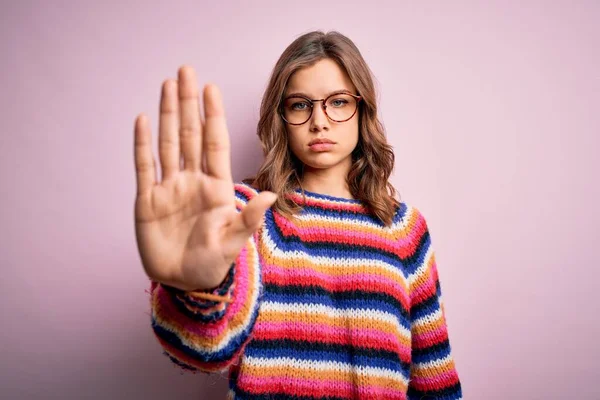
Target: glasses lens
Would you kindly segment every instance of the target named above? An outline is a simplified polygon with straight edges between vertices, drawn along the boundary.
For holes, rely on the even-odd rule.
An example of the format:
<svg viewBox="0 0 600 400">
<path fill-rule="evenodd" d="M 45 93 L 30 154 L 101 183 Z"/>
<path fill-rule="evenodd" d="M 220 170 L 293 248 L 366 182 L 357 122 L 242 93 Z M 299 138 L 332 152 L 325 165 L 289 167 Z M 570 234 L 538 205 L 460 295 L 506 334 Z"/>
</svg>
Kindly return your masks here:
<svg viewBox="0 0 600 400">
<path fill-rule="evenodd" d="M 345 94 L 337 94 L 333 95 L 326 99 L 326 107 L 327 114 L 332 120 L 337 121 L 344 121 L 348 119 L 355 113 L 357 106 L 357 100 L 353 97 L 349 95 Z"/>
<path fill-rule="evenodd" d="M 283 106 L 283 111 L 285 120 L 293 124 L 301 124 L 305 122 L 310 118 L 311 112 L 311 106 L 310 102 L 306 99 L 301 97 L 290 97 L 285 100 Z"/>
</svg>

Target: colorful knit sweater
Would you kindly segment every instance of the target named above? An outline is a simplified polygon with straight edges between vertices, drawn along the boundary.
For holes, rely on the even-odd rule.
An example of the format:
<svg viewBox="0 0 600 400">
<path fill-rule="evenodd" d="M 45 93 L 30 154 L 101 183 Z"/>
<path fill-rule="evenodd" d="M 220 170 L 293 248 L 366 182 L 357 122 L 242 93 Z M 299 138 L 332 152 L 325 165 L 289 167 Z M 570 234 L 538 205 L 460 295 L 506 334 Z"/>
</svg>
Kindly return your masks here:
<svg viewBox="0 0 600 400">
<path fill-rule="evenodd" d="M 207 372 L 229 371 L 229 399 L 425 399 L 454 400 L 462 398 L 461 387 L 451 352 L 436 263 L 426 222 L 419 211 L 402 201 L 389 228 L 368 213 L 359 200 L 340 198 L 305 191 L 306 199 L 298 190 L 288 195 L 304 208 L 295 219 L 287 219 L 272 209 L 268 210 L 261 228 L 251 237 L 234 262 L 228 276 L 215 293 L 230 296 L 231 302 L 211 302 L 154 281 L 151 286 L 152 328 L 167 356 L 184 369 Z M 235 184 L 236 206 L 239 212 L 257 192 L 247 184 Z"/>
</svg>

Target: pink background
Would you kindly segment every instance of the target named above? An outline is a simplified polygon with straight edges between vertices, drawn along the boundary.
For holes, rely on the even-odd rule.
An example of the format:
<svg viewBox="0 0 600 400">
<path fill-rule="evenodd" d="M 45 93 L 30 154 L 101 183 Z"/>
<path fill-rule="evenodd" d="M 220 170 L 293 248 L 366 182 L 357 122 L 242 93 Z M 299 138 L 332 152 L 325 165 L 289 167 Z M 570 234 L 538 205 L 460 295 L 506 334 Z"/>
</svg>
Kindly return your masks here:
<svg viewBox="0 0 600 400">
<path fill-rule="evenodd" d="M 260 99 L 272 68 L 283 49 L 299 35 L 313 29 L 339 30 L 355 41 L 378 79 L 382 119 L 398 156 L 393 182 L 405 200 L 419 207 L 428 219 L 436 249 L 453 350 L 466 399 L 600 399 L 597 299 L 600 196 L 598 192 L 600 104 L 600 5 L 595 1 L 315 2 L 188 2 L 171 5 L 142 1 L 103 6 L 100 2 L 41 2 L 4 2 L 0 13 L 2 133 L 0 151 L 2 205 L 0 209 L 1 281 L 0 397 L 4 399 L 84 398 L 89 399 L 215 399 L 223 395 L 227 382 L 219 376 L 182 374 L 164 356 L 150 329 L 147 282 L 136 251 L 133 226 L 134 181 L 132 128 L 135 116 L 142 111 L 150 116 L 155 140 L 160 84 L 186 62 L 197 68 L 201 82 L 216 81 L 224 93 L 231 137 L 234 177 L 237 182 L 258 167 L 261 155 L 255 132 Z"/>
</svg>

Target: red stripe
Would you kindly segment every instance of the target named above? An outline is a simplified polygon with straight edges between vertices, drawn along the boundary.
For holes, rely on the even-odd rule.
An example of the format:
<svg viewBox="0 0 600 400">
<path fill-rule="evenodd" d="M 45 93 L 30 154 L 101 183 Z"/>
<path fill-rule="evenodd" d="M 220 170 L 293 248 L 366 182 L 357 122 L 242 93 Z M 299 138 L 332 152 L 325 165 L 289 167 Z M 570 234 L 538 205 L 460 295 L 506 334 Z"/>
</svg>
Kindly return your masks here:
<svg viewBox="0 0 600 400">
<path fill-rule="evenodd" d="M 326 242 L 329 244 L 348 244 L 349 242 L 347 232 L 341 231 L 329 233 L 327 236 L 322 236 L 313 234 L 307 235 L 301 233 L 287 222 L 287 220 L 276 212 L 273 213 L 276 227 L 284 237 L 288 237 L 293 236 L 299 238 L 299 240 L 305 243 Z M 370 233 L 365 233 L 364 237 L 358 236 L 352 236 L 352 244 L 358 246 L 363 246 L 384 251 L 401 257 L 399 251 L 400 247 L 394 242 L 389 242 L 388 246 L 384 242 L 376 240 L 373 237 L 369 237 Z M 386 241 L 386 239 L 381 240 Z"/>
</svg>

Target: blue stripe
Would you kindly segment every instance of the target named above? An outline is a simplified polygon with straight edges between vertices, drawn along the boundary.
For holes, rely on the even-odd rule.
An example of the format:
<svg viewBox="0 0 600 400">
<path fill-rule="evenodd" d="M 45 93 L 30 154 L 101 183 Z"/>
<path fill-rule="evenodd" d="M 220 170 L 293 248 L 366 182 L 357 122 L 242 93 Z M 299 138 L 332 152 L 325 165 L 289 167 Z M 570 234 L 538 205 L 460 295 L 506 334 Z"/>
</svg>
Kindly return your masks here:
<svg viewBox="0 0 600 400">
<path fill-rule="evenodd" d="M 339 352 L 317 351 L 291 349 L 283 347 L 270 351 L 262 349 L 254 349 L 251 342 L 246 348 L 244 355 L 250 357 L 272 359 L 276 359 L 282 357 L 289 358 L 301 361 L 303 360 L 316 361 L 329 361 L 345 363 L 353 366 L 354 368 L 359 367 L 368 367 L 383 368 L 402 373 L 406 377 L 409 373 L 408 369 L 403 370 L 402 365 L 398 362 L 396 362 L 383 358 L 354 355 L 349 352 Z"/>
<path fill-rule="evenodd" d="M 439 346 L 433 346 L 430 348 L 422 350 L 418 352 L 413 352 L 412 359 L 413 363 L 426 363 L 437 360 L 445 358 L 451 354 L 451 348 L 447 341 L 446 343 Z"/>
<path fill-rule="evenodd" d="M 431 296 L 428 300 L 413 307 L 411 311 L 411 319 L 414 320 L 421 318 L 428 315 L 432 314 L 441 309 L 439 299 L 437 296 Z"/>
<path fill-rule="evenodd" d="M 295 237 L 291 237 L 284 239 L 269 225 L 268 228 L 271 239 L 274 243 L 276 248 L 282 252 L 296 252 L 305 253 L 313 257 L 326 257 L 334 259 L 344 260 L 346 264 L 352 263 L 351 259 L 363 259 L 376 260 L 384 262 L 397 269 L 402 269 L 402 260 L 395 254 L 372 248 L 372 247 L 347 244 L 336 244 L 329 242 L 312 243 L 302 242 Z"/>
<path fill-rule="evenodd" d="M 297 303 L 309 305 L 321 305 L 330 307 L 336 310 L 348 310 L 352 309 L 365 310 L 375 310 L 389 313 L 390 314 L 396 316 L 401 326 L 410 330 L 410 323 L 408 319 L 403 317 L 398 313 L 398 309 L 389 303 L 384 301 L 369 299 L 339 300 L 332 302 L 331 297 L 306 294 L 298 295 L 278 293 L 271 293 L 266 289 L 263 301 L 269 301 L 278 303 L 289 304 Z"/>
<path fill-rule="evenodd" d="M 414 254 L 410 257 L 403 260 L 404 269 L 406 274 L 410 275 L 414 274 L 416 270 L 424 264 L 427 253 L 431 245 L 431 239 L 429 231 L 425 231 L 421 238 L 419 238 L 417 248 Z"/>
<path fill-rule="evenodd" d="M 348 220 L 353 223 L 365 223 L 372 224 L 379 228 L 382 228 L 386 225 L 376 217 L 370 214 L 355 212 L 356 211 L 336 210 L 326 210 L 318 206 L 303 205 L 302 210 L 298 215 L 308 215 L 317 217 L 323 221 L 327 218 L 344 219 Z M 399 223 L 404 220 L 408 209 L 406 203 L 401 203 L 392 219 L 392 225 Z M 268 220 L 274 222 L 272 215 L 268 215 Z"/>
</svg>

